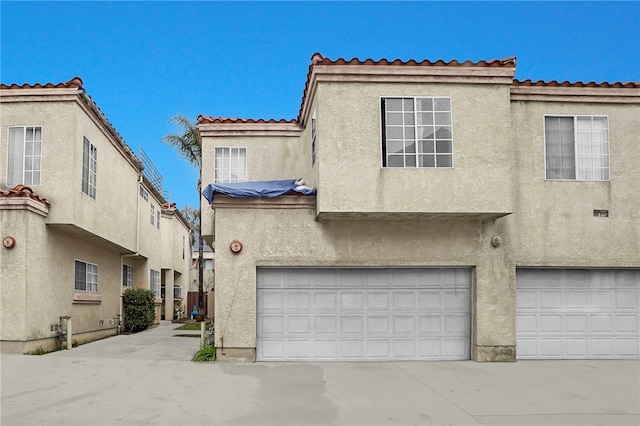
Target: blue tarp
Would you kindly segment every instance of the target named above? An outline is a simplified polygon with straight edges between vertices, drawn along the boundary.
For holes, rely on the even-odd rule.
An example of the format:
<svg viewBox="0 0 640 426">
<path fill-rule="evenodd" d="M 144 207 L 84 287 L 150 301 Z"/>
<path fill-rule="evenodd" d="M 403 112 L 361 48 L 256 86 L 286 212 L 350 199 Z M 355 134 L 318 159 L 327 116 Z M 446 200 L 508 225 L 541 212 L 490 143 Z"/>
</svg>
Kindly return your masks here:
<svg viewBox="0 0 640 426">
<path fill-rule="evenodd" d="M 304 195 L 316 195 L 316 189 L 305 186 L 303 180 L 288 179 L 290 180 L 262 181 L 258 181 L 218 184 L 210 184 L 202 191 L 202 195 L 212 204 L 215 193 L 225 194 L 229 196 L 246 198 L 257 197 L 271 198 L 291 193 L 298 193 Z"/>
</svg>

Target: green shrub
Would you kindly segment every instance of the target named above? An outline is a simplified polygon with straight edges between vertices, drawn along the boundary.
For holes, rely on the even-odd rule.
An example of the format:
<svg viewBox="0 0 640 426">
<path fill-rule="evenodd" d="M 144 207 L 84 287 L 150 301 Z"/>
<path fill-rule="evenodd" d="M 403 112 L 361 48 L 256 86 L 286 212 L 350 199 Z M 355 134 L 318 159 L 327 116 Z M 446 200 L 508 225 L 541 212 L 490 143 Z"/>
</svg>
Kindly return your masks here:
<svg viewBox="0 0 640 426">
<path fill-rule="evenodd" d="M 125 291 L 123 295 L 124 315 L 124 322 L 125 330 L 129 332 L 137 332 L 145 330 L 152 325 L 155 317 L 154 293 L 146 289 L 136 288 L 130 288 Z"/>
<path fill-rule="evenodd" d="M 27 352 L 28 355 L 43 355 L 48 353 L 49 352 L 42 347 L 40 346 L 31 352 Z"/>
<path fill-rule="evenodd" d="M 215 361 L 216 357 L 216 350 L 215 346 L 211 345 L 205 345 L 200 348 L 193 356 L 192 361 L 197 362 L 208 362 Z"/>
</svg>

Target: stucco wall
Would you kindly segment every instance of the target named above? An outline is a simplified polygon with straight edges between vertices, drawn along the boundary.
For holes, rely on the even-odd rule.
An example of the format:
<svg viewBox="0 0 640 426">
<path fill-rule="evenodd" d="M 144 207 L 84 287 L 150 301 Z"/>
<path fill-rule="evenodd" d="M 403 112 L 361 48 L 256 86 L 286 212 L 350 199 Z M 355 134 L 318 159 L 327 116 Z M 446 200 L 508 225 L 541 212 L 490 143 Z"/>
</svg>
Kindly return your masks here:
<svg viewBox="0 0 640 426">
<path fill-rule="evenodd" d="M 474 299 L 474 345 L 481 347 L 513 347 L 515 343 L 515 268 L 508 253 L 508 244 L 495 248 L 490 245 L 491 238 L 504 233 L 502 222 L 457 221 L 315 221 L 315 210 L 256 209 L 252 210 L 216 209 L 217 236 L 216 265 L 216 345 L 221 347 L 221 337 L 226 348 L 256 348 L 256 266 L 469 266 L 475 268 Z M 227 247 L 234 238 L 240 240 L 245 246 L 240 254 L 234 256 Z"/>
<path fill-rule="evenodd" d="M 640 109 L 639 105 L 584 104 L 553 102 L 513 102 L 513 141 L 515 148 L 517 201 L 518 213 L 506 219 L 513 232 L 515 257 L 518 265 L 539 266 L 640 266 L 640 144 Z M 610 181 L 592 182 L 545 180 L 544 114 L 551 115 L 607 115 L 609 120 Z M 593 210 L 609 210 L 609 217 L 594 217 Z"/>
<path fill-rule="evenodd" d="M 117 324 L 113 320 L 119 313 L 121 278 L 119 254 L 110 248 L 87 242 L 54 228 L 47 227 L 44 217 L 22 210 L 13 211 L 2 210 L 2 232 L 16 237 L 16 246 L 11 250 L 2 249 L 2 277 L 3 283 L 1 340 L 22 341 L 45 339 L 57 336 L 56 331 L 51 331 L 51 325 L 57 324 L 60 316 L 71 315 L 73 322 L 73 333 L 77 334 L 114 329 Z M 75 259 L 98 265 L 98 292 L 79 292 L 74 290 Z M 100 303 L 74 303 L 74 295 L 100 296 Z"/>
<path fill-rule="evenodd" d="M 318 181 L 318 213 L 347 212 L 439 212 L 454 213 L 513 212 L 511 123 L 510 116 L 509 87 L 505 85 L 431 84 L 336 83 L 324 82 L 318 84 L 317 94 L 318 128 L 320 159 Z M 452 97 L 453 168 L 382 168 L 381 116 L 380 97 L 403 97 L 431 96 Z"/>
<path fill-rule="evenodd" d="M 135 248 L 135 201 L 138 173 L 117 150 L 96 124 L 75 101 L 59 102 L 3 102 L 1 122 L 1 153 L 0 186 L 6 187 L 7 134 L 9 126 L 37 125 L 42 127 L 42 160 L 41 185 L 33 186 L 34 191 L 45 196 L 56 208 L 50 211 L 47 223 L 72 224 L 128 249 Z M 83 137 L 87 137 L 97 149 L 97 193 L 95 200 L 82 192 Z"/>
</svg>

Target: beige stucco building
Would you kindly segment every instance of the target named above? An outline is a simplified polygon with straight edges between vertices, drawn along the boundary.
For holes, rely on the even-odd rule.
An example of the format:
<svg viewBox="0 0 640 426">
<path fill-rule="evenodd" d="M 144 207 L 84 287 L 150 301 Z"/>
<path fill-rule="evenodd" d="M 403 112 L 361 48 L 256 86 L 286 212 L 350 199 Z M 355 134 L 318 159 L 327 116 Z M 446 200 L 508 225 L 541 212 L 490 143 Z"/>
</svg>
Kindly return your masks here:
<svg viewBox="0 0 640 426">
<path fill-rule="evenodd" d="M 0 314 L 0 339 L 3 351 L 28 352 L 40 348 L 51 350 L 59 346 L 57 328 L 60 317 L 70 316 L 73 326 L 73 340 L 82 343 L 116 334 L 122 313 L 122 293 L 128 286 L 151 289 L 156 295 L 156 322 L 164 315 L 171 320 L 174 310 L 173 286 L 187 286 L 190 259 L 189 226 L 174 205 L 164 199 L 159 189 L 146 178 L 142 164 L 84 90 L 82 80 L 77 77 L 64 84 L 2 85 L 0 89 L 0 233 L 5 243 L 0 258 L 0 275 L 2 291 Z M 161 287 L 170 287 L 167 304 L 161 296 Z"/>
<path fill-rule="evenodd" d="M 214 192 L 213 203 L 203 202 L 203 236 L 216 252 L 215 342 L 220 359 L 263 360 L 412 360 L 469 359 L 480 361 L 562 358 L 638 358 L 640 350 L 640 83 L 566 83 L 515 80 L 516 58 L 480 62 L 332 60 L 315 53 L 309 70 L 298 117 L 292 121 L 260 120 L 202 116 L 198 119 L 203 151 L 203 184 L 304 178 L 306 185 L 317 188 L 317 196 L 290 194 L 274 198 L 238 198 Z"/>
</svg>

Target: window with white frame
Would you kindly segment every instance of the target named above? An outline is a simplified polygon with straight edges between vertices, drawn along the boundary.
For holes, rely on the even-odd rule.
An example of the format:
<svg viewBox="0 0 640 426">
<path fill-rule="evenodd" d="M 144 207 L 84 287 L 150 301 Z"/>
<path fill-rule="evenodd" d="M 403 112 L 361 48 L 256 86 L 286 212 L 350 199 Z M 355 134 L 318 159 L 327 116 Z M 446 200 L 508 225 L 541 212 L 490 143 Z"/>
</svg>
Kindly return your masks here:
<svg viewBox="0 0 640 426">
<path fill-rule="evenodd" d="M 545 153 L 546 179 L 555 180 L 609 181 L 609 149 L 608 118 L 604 116 L 545 116 Z"/>
<path fill-rule="evenodd" d="M 98 265 L 78 260 L 75 260 L 75 280 L 74 289 L 77 291 L 98 292 Z"/>
<path fill-rule="evenodd" d="M 215 147 L 214 171 L 215 183 L 244 182 L 247 180 L 247 155 L 245 147 Z"/>
<path fill-rule="evenodd" d="M 82 191 L 86 194 L 95 199 L 96 198 L 97 158 L 97 149 L 85 136 L 83 139 L 83 158 L 82 181 Z"/>
<path fill-rule="evenodd" d="M 7 186 L 12 187 L 19 184 L 30 185 L 41 185 L 42 137 L 42 127 L 38 126 L 22 126 L 20 127 L 9 127 L 8 132 Z"/>
<path fill-rule="evenodd" d="M 317 126 L 316 111 L 314 110 L 311 120 L 311 149 L 312 161 L 312 165 L 314 165 L 316 160 L 317 146 Z"/>
<path fill-rule="evenodd" d="M 141 185 L 140 188 L 140 196 L 146 201 L 148 201 L 148 191 L 146 191 Z"/>
<path fill-rule="evenodd" d="M 184 235 L 182 237 L 182 258 L 184 261 L 185 257 L 185 253 L 186 239 Z"/>
<path fill-rule="evenodd" d="M 160 228 L 160 224 L 161 212 L 159 209 L 156 213 L 156 224 L 158 231 Z"/>
<path fill-rule="evenodd" d="M 150 272 L 150 284 L 151 290 L 155 296 L 157 298 L 161 298 L 160 272 L 156 270 L 151 269 Z"/>
<path fill-rule="evenodd" d="M 174 299 L 182 299 L 182 286 L 177 284 L 174 284 L 174 296 L 173 294 Z"/>
<path fill-rule="evenodd" d="M 418 168 L 453 168 L 452 133 L 452 118 L 451 97 L 390 97 L 381 99 L 383 167 Z"/>
<path fill-rule="evenodd" d="M 129 265 L 125 264 L 123 264 L 122 275 L 122 284 L 123 286 L 131 288 L 133 284 L 133 267 Z"/>
<path fill-rule="evenodd" d="M 153 203 L 151 203 L 150 206 L 150 222 L 153 226 L 154 225 L 155 215 L 155 207 Z"/>
</svg>

